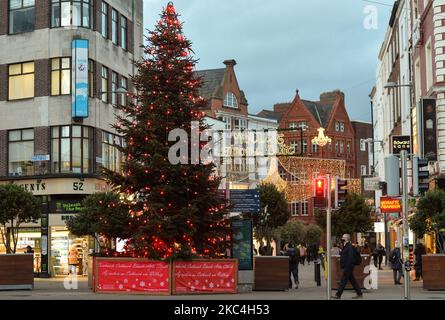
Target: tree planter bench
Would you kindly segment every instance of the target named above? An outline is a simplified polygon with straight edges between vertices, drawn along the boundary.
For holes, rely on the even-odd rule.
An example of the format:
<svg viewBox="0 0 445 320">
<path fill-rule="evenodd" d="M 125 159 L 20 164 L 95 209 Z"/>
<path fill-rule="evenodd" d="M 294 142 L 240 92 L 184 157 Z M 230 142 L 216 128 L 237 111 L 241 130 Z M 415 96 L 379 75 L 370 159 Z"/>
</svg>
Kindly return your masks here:
<svg viewBox="0 0 445 320">
<path fill-rule="evenodd" d="M 29 290 L 33 289 L 34 285 L 33 255 L 34 254 L 0 254 L 0 290 Z"/>
<path fill-rule="evenodd" d="M 365 272 L 366 267 L 370 265 L 370 255 L 361 255 L 362 259 L 361 265 L 354 267 L 353 274 L 359 285 L 363 290 L 365 287 L 364 282 L 365 278 L 369 276 L 370 272 L 368 267 L 367 272 Z M 333 290 L 338 289 L 343 273 L 343 271 L 340 266 L 340 256 L 336 255 L 331 256 L 332 266 L 332 273 L 331 286 Z M 348 281 L 346 289 L 353 289 L 351 283 Z"/>
<path fill-rule="evenodd" d="M 423 288 L 426 290 L 445 290 L 445 254 L 436 254 L 434 255 L 422 255 L 422 268 Z"/>
<path fill-rule="evenodd" d="M 166 262 L 135 258 L 105 258 L 93 257 L 93 271 L 89 278 L 92 290 L 97 293 L 142 294 L 160 295 L 183 294 L 203 294 L 226 293 L 237 293 L 238 261 L 233 259 L 198 260 Z"/>
</svg>

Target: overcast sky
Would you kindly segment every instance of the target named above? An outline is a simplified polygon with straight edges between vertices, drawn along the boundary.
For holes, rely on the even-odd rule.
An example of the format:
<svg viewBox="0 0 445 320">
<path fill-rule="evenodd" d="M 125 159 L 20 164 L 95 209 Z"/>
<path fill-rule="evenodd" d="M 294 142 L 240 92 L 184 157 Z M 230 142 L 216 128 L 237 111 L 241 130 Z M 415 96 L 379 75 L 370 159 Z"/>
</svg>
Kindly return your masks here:
<svg viewBox="0 0 445 320">
<path fill-rule="evenodd" d="M 249 113 L 255 114 L 264 108 L 271 109 L 274 103 L 292 101 L 297 87 L 303 99 L 318 100 L 320 93 L 337 89 L 344 91 L 346 96 L 346 104 L 351 120 L 371 121 L 369 95 L 374 82 L 379 50 L 387 28 L 393 0 L 379 0 L 380 4 L 374 4 L 360 0 L 177 0 L 173 2 L 184 23 L 184 33 L 193 43 L 193 49 L 199 61 L 197 69 L 223 68 L 222 60 L 235 59 L 238 63 L 235 69 L 240 87 L 245 93 L 249 103 Z M 144 0 L 144 27 L 152 30 L 163 8 L 169 1 L 155 0 Z M 367 15 L 364 11 L 367 6 L 377 7 L 377 29 L 366 29 L 363 23 Z"/>
</svg>

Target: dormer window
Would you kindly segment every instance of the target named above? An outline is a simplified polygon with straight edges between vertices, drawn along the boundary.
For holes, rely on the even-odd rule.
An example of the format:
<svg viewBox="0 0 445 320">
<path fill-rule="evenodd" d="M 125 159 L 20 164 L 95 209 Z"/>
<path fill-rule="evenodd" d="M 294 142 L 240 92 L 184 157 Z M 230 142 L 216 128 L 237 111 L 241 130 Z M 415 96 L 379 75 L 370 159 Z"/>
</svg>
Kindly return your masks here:
<svg viewBox="0 0 445 320">
<path fill-rule="evenodd" d="M 238 108 L 238 103 L 235 95 L 231 92 L 227 92 L 227 93 L 224 99 L 224 106 L 227 107 L 234 108 Z"/>
</svg>

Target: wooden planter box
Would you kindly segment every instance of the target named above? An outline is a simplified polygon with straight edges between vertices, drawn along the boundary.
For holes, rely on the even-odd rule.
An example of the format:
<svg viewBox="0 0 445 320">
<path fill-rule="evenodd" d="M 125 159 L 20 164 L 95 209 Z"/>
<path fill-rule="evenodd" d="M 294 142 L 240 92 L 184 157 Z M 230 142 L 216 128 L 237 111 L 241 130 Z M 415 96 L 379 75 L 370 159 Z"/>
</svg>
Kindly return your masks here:
<svg viewBox="0 0 445 320">
<path fill-rule="evenodd" d="M 364 283 L 365 278 L 370 274 L 369 267 L 367 272 L 365 272 L 365 268 L 370 265 L 371 255 L 361 255 L 362 259 L 361 265 L 354 267 L 353 273 L 361 289 L 365 288 Z M 331 258 L 332 274 L 331 285 L 332 289 L 338 289 L 341 279 L 343 272 L 340 266 L 340 255 L 333 255 Z M 352 283 L 348 282 L 346 288 L 347 289 L 353 289 L 351 284 Z"/>
<path fill-rule="evenodd" d="M 0 290 L 29 290 L 33 289 L 34 285 L 33 254 L 0 254 Z"/>
<path fill-rule="evenodd" d="M 219 259 L 165 262 L 161 261 L 151 261 L 147 259 L 127 258 L 107 258 L 93 257 L 93 271 L 89 278 L 89 285 L 93 292 L 100 293 L 141 294 L 161 295 L 182 294 L 204 294 L 227 293 L 237 293 L 238 273 L 238 261 L 234 259 Z"/>
<path fill-rule="evenodd" d="M 288 289 L 289 285 L 289 280 L 290 276 L 289 269 L 289 257 L 285 256 L 256 256 L 254 259 L 254 290 L 259 291 L 283 291 Z"/>
<path fill-rule="evenodd" d="M 445 290 L 445 254 L 437 254 L 433 255 L 422 255 L 422 270 L 423 284 L 423 288 L 427 290 Z"/>
</svg>

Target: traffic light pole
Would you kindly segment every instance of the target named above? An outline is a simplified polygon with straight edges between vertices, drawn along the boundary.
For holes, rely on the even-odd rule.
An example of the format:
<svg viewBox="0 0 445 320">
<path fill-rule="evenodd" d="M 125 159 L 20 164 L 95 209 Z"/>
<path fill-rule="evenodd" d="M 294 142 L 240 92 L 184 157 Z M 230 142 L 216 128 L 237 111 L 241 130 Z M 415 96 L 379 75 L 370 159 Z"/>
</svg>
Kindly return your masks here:
<svg viewBox="0 0 445 320">
<path fill-rule="evenodd" d="M 403 248 L 402 252 L 403 252 L 402 258 L 404 261 L 404 263 L 409 262 L 409 237 L 408 214 L 408 194 L 407 165 L 407 151 L 403 149 L 400 153 L 401 166 L 402 176 L 402 197 L 403 219 Z M 404 272 L 404 300 L 410 300 L 410 277 L 409 270 L 405 265 L 403 266 Z"/>
<path fill-rule="evenodd" d="M 332 208 L 331 199 L 331 178 L 330 174 L 327 174 L 327 203 L 326 226 L 327 246 L 326 250 L 327 256 L 327 261 L 326 265 L 327 269 L 327 300 L 331 300 L 331 206 Z"/>
</svg>

